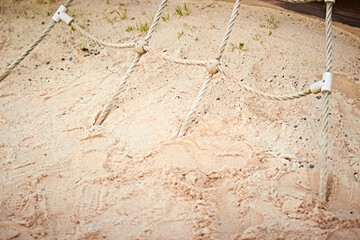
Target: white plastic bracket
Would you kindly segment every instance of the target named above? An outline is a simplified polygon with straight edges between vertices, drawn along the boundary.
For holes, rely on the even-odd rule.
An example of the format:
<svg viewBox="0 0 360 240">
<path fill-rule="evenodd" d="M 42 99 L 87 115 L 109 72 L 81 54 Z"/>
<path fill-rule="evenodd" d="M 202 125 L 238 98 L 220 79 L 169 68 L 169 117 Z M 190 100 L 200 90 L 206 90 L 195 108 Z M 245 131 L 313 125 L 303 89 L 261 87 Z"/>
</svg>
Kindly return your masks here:
<svg viewBox="0 0 360 240">
<path fill-rule="evenodd" d="M 216 59 L 212 59 L 208 61 L 205 66 L 207 71 L 208 71 L 209 74 L 215 74 L 219 71 L 218 69 L 218 65 L 221 63 Z"/>
<path fill-rule="evenodd" d="M 60 20 L 64 21 L 67 25 L 69 25 L 73 19 L 74 18 L 70 17 L 67 13 L 66 15 L 67 9 L 65 6 L 61 5 L 52 18 L 55 22 L 59 22 Z"/>
<path fill-rule="evenodd" d="M 316 82 L 310 86 L 311 93 L 316 94 L 321 92 L 322 85 L 322 81 L 317 81 L 319 82 Z"/>
<path fill-rule="evenodd" d="M 325 72 L 324 74 L 323 72 L 323 77 L 321 91 L 324 92 L 331 92 L 332 88 L 333 76 L 333 74 L 329 72 Z"/>
<path fill-rule="evenodd" d="M 143 40 L 138 40 L 140 41 L 136 42 L 134 48 L 135 52 L 139 53 L 137 54 L 142 54 L 146 53 L 146 50 L 144 49 L 144 45 L 145 47 L 148 43 L 147 42 Z"/>
<path fill-rule="evenodd" d="M 320 92 L 326 92 L 324 91 L 331 92 L 333 79 L 333 74 L 329 72 L 325 72 L 323 75 L 323 80 L 316 82 L 310 86 L 311 93 L 316 94 Z"/>
</svg>

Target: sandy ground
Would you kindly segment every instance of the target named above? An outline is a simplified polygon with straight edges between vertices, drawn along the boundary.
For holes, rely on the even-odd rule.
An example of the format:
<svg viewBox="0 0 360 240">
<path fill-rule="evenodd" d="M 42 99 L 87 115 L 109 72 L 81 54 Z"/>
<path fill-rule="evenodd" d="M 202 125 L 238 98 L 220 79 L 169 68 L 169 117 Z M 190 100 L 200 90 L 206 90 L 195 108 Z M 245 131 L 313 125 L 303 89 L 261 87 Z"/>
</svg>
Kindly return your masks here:
<svg viewBox="0 0 360 240">
<path fill-rule="evenodd" d="M 360 143 L 360 39 L 340 28 L 334 28 L 333 70 L 335 77 L 330 112 L 330 169 L 334 179 L 328 203 L 318 202 L 322 95 L 310 95 L 297 100 L 277 102 L 263 99 L 243 91 L 238 81 L 270 93 L 289 93 L 300 91 L 321 78 L 325 64 L 325 38 L 323 21 L 287 12 L 256 6 L 242 5 L 230 42 L 234 44 L 244 43 L 243 50 L 227 48 L 222 59 L 222 66 L 239 78 L 231 82 L 219 74 L 214 78 L 186 137 L 174 140 L 206 75 L 205 68 L 170 64 L 147 54 L 143 57 L 121 96 L 121 100 L 102 126 L 92 126 L 96 114 L 109 99 L 135 54 L 132 50 L 117 50 L 98 47 L 88 42 L 63 23 L 56 26 L 50 34 L 22 64 L 0 84 L 0 239 L 360 239 L 360 179 L 359 175 Z M 232 3 L 205 1 L 187 1 L 190 15 L 181 17 L 175 14 L 175 7 L 183 1 L 171 1 L 164 14 L 170 18 L 161 22 L 149 45 L 179 58 L 207 60 L 214 57 L 223 36 L 232 8 Z M 151 21 L 160 1 L 96 1 L 75 0 L 68 13 L 88 31 L 106 41 L 119 42 L 135 41 L 143 36 L 135 27 Z M 44 29 L 60 2 L 1 0 L 0 29 L 1 70 L 18 56 Z M 127 19 L 121 20 L 115 10 L 127 12 Z M 128 26 L 136 29 L 127 33 Z"/>
</svg>

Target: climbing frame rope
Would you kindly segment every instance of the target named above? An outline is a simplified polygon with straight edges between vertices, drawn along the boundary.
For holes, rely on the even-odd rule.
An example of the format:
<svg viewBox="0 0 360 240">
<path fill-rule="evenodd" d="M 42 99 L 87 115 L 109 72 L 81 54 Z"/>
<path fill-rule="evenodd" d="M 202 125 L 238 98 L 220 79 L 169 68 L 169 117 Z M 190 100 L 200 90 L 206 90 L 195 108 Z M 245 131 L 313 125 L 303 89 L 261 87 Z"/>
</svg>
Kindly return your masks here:
<svg viewBox="0 0 360 240">
<path fill-rule="evenodd" d="M 210 82 L 211 81 L 214 74 L 213 73 L 209 73 L 206 78 L 194 102 L 193 103 L 191 108 L 177 136 L 177 138 L 178 138 L 185 135 L 187 131 L 189 126 L 193 119 L 195 114 L 195 112 L 206 91 Z M 236 0 L 226 31 L 224 37 L 217 54 L 216 56 L 216 60 L 219 61 L 222 56 L 226 46 L 235 22 L 240 6 L 241 0 Z"/>
<path fill-rule="evenodd" d="M 140 59 L 144 52 L 139 53 L 139 51 L 136 56 L 132 62 L 130 66 L 121 80 L 121 81 L 118 87 L 113 95 L 111 99 L 104 107 L 100 113 L 99 112 L 95 119 L 94 125 L 101 125 L 105 120 L 108 116 L 113 108 L 114 104 L 118 101 L 119 96 L 128 79 L 140 60 Z M 147 45 L 159 21 L 164 9 L 166 6 L 167 0 L 163 0 L 161 3 L 159 8 L 156 14 L 152 24 L 144 40 Z"/>
<path fill-rule="evenodd" d="M 128 69 L 121 79 L 120 83 L 114 92 L 111 99 L 96 116 L 94 125 L 99 125 L 103 123 L 110 113 L 113 107 L 118 100 L 121 92 L 127 81 L 139 62 L 143 54 L 149 53 L 160 59 L 173 63 L 178 64 L 206 67 L 208 74 L 181 127 L 178 133 L 177 138 L 185 135 L 189 127 L 195 116 L 195 112 L 199 105 L 214 75 L 219 72 L 229 79 L 235 80 L 236 78 L 230 73 L 220 68 L 220 60 L 226 47 L 237 16 L 239 11 L 241 0 L 236 0 L 229 22 L 222 41 L 216 55 L 216 58 L 208 61 L 199 60 L 177 59 L 167 55 L 148 46 L 150 39 L 158 24 L 168 0 L 162 0 L 149 30 L 144 39 L 134 43 L 110 43 L 100 40 L 83 30 L 70 16 L 67 23 L 89 40 L 103 47 L 118 48 L 134 48 L 137 53 Z M 322 90 L 324 97 L 323 108 L 322 135 L 320 173 L 319 198 L 326 201 L 327 196 L 328 162 L 328 131 L 329 101 L 331 89 L 332 77 L 331 71 L 332 63 L 332 11 L 335 0 L 325 0 L 326 4 L 326 72 L 326 76 L 331 76 L 330 87 L 326 85 L 327 78 L 314 84 L 308 89 L 297 93 L 286 95 L 278 95 L 270 94 L 257 90 L 237 81 L 247 91 L 253 94 L 272 100 L 288 100 L 303 97 L 313 93 L 318 93 Z M 57 21 L 53 20 L 49 25 L 42 33 L 14 62 L 10 64 L 0 76 L 0 82 L 42 41 L 55 25 Z M 284 2 L 297 3 L 319 2 L 323 0 L 281 0 Z M 65 9 L 71 4 L 73 0 L 67 0 L 64 4 Z"/>
<path fill-rule="evenodd" d="M 48 26 L 34 42 L 30 45 L 28 47 L 15 61 L 10 64 L 0 76 L 0 82 L 7 77 L 16 66 L 25 59 L 41 41 L 45 38 L 55 25 L 56 23 L 57 22 L 53 20 Z M 71 4 L 73 0 L 68 0 L 64 3 L 64 7 L 66 7 L 66 8 Z"/>
<path fill-rule="evenodd" d="M 324 98 L 323 105 L 323 109 L 322 114 L 323 112 L 322 131 L 322 150 L 321 154 L 320 175 L 320 179 L 319 194 L 321 200 L 326 201 L 327 189 L 328 167 L 329 169 L 328 158 L 328 128 L 329 108 L 329 104 L 330 92 L 326 90 L 323 94 Z M 326 20 L 325 18 L 326 24 L 326 72 L 331 72 L 332 68 L 332 35 L 332 12 L 333 8 L 334 0 L 325 0 L 326 4 Z"/>
</svg>

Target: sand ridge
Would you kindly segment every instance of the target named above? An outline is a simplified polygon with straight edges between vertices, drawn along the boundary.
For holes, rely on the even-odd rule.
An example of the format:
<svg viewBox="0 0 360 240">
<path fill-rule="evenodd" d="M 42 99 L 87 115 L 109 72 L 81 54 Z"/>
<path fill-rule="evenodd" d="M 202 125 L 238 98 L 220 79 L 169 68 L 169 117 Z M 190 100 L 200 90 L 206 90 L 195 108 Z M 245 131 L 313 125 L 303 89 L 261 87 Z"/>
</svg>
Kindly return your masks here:
<svg viewBox="0 0 360 240">
<path fill-rule="evenodd" d="M 109 99 L 135 54 L 132 50 L 116 50 L 98 47 L 86 41 L 64 24 L 59 24 L 39 46 L 0 86 L 0 180 L 0 239 L 279 239 L 358 239 L 360 235 L 359 130 L 359 101 L 360 39 L 338 28 L 334 29 L 334 90 L 331 96 L 330 141 L 331 170 L 334 182 L 328 204 L 321 204 L 317 201 L 319 172 L 322 98 L 313 95 L 292 101 L 276 102 L 259 98 L 244 91 L 236 81 L 229 81 L 219 74 L 214 78 L 187 136 L 178 141 L 174 139 L 206 75 L 205 69 L 170 64 L 147 54 L 143 57 L 121 96 L 116 108 L 101 126 L 92 126 L 96 114 Z M 224 67 L 250 86 L 272 93 L 290 93 L 301 90 L 321 78 L 325 63 L 325 41 L 323 21 L 277 10 L 243 4 L 229 43 L 244 43 L 243 51 L 227 46 L 222 62 Z M 233 6 L 229 3 L 206 1 L 187 1 L 191 15 L 181 17 L 175 14 L 175 9 L 183 1 L 170 1 L 165 13 L 170 15 L 169 20 L 162 21 L 150 42 L 150 46 L 181 58 L 206 60 L 212 58 L 221 40 Z M 135 41 L 143 36 L 135 26 L 149 21 L 158 8 L 159 0 L 137 2 L 131 1 L 90 3 L 86 1 L 75 1 L 68 11 L 85 29 L 103 40 L 117 42 Z M 48 19 L 47 13 L 57 9 L 58 3 L 41 4 L 37 1 L 8 1 L 1 3 L 6 12 L 0 15 L 1 43 L 0 47 L 2 63 L 9 63 L 37 36 Z M 127 19 L 121 21 L 115 10 L 127 13 Z M 272 29 L 271 19 L 277 22 L 278 27 Z M 127 33 L 128 26 L 136 29 Z"/>
</svg>

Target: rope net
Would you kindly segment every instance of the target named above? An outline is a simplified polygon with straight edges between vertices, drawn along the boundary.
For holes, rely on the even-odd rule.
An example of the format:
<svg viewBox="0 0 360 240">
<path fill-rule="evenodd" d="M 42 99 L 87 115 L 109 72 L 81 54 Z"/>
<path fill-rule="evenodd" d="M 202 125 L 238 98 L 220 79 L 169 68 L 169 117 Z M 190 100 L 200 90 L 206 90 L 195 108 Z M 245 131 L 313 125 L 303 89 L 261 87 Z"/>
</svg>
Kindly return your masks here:
<svg viewBox="0 0 360 240">
<path fill-rule="evenodd" d="M 137 53 L 130 66 L 122 77 L 110 100 L 102 108 L 95 117 L 94 125 L 102 125 L 106 119 L 114 108 L 114 106 L 119 99 L 125 85 L 142 57 L 146 53 L 151 54 L 159 59 L 175 64 L 205 67 L 209 72 L 180 129 L 176 137 L 177 138 L 184 136 L 188 130 L 195 117 L 196 110 L 205 94 L 214 75 L 218 73 L 222 74 L 228 79 L 235 81 L 236 78 L 230 73 L 220 68 L 220 61 L 226 47 L 236 20 L 239 11 L 241 0 L 236 0 L 225 33 L 214 60 L 209 61 L 201 60 L 177 59 L 154 49 L 149 46 L 149 42 L 160 20 L 168 0 L 162 0 L 147 34 L 144 39 L 137 42 L 123 43 L 111 43 L 103 41 L 93 36 L 80 27 L 76 22 L 71 19 L 69 25 L 90 41 L 102 47 L 117 48 L 134 48 Z M 327 188 L 326 184 L 328 176 L 328 128 L 329 106 L 330 91 L 323 91 L 324 96 L 322 130 L 321 161 L 319 195 L 321 200 L 326 200 L 326 194 Z M 334 0 L 325 0 L 326 4 L 326 71 L 331 73 L 332 57 L 332 12 Z M 250 87 L 238 81 L 237 82 L 242 86 L 244 90 L 258 96 L 271 100 L 283 101 L 284 100 L 290 100 L 303 97 L 313 93 L 317 93 L 321 91 L 314 91 L 310 88 L 300 92 L 287 95 L 281 95 L 269 94 Z M 10 64 L 0 76 L 0 82 L 5 79 L 18 64 L 25 59 L 38 44 L 42 41 L 55 25 L 56 21 L 53 20 L 37 39 L 12 63 Z M 280 1 L 291 3 L 299 3 L 320 2 L 323 0 L 282 0 Z M 67 0 L 64 4 L 65 9 L 71 4 L 73 0 Z M 209 63 L 214 65 L 209 67 Z"/>
</svg>

